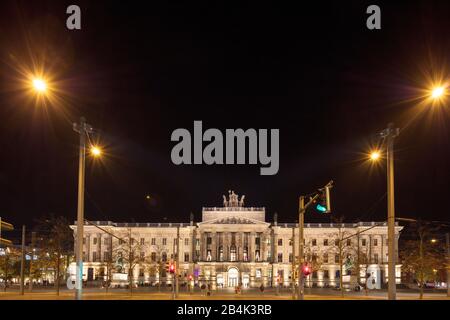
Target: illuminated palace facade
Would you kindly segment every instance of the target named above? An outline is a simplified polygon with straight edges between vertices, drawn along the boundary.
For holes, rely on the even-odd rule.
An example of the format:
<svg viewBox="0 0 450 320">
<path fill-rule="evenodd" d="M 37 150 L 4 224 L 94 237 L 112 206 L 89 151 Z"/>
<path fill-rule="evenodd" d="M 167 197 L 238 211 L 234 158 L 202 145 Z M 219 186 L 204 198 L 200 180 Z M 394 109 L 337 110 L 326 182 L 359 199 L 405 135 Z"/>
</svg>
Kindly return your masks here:
<svg viewBox="0 0 450 320">
<path fill-rule="evenodd" d="M 133 282 L 137 285 L 169 284 L 173 282 L 172 274 L 165 272 L 166 261 L 176 261 L 178 255 L 178 270 L 180 283 L 199 284 L 211 284 L 213 289 L 219 288 L 234 287 L 239 284 L 245 287 L 274 286 L 278 283 L 283 286 L 290 286 L 292 282 L 293 250 L 298 258 L 298 224 L 290 223 L 278 223 L 275 216 L 273 222 L 266 222 L 265 207 L 245 207 L 244 202 L 245 195 L 240 198 L 233 191 L 229 191 L 229 198 L 223 196 L 223 207 L 203 207 L 201 222 L 194 223 L 192 215 L 189 223 L 114 223 L 110 221 L 95 221 L 84 226 L 84 235 L 83 280 L 106 280 L 109 268 L 113 284 L 121 279 L 125 281 L 131 264 Z M 343 267 L 344 281 L 348 274 L 360 274 L 363 279 L 369 273 L 368 288 L 379 288 L 387 282 L 387 227 L 385 223 L 365 222 L 347 224 L 313 224 L 305 223 L 304 235 L 305 239 L 305 259 L 312 265 L 313 273 L 307 277 L 306 286 L 335 286 L 339 284 L 341 259 Z M 396 265 L 396 282 L 400 282 L 401 266 Z M 401 227 L 396 225 L 396 244 L 398 249 L 398 239 Z M 76 238 L 76 225 L 73 225 L 74 234 Z M 179 247 L 177 251 L 177 236 Z"/>
</svg>

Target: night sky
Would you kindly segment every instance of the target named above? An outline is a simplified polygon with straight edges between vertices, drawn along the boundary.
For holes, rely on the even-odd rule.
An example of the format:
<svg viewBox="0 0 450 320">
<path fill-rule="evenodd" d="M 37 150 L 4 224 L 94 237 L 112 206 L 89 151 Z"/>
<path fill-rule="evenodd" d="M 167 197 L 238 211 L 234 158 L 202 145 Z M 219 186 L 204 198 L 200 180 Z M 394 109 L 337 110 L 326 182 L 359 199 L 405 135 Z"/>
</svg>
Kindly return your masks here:
<svg viewBox="0 0 450 320">
<path fill-rule="evenodd" d="M 433 80 L 450 80 L 450 5 L 444 1 L 376 2 L 382 11 L 382 30 L 368 30 L 366 9 L 372 2 L 343 1 L 288 4 L 253 2 L 220 3 L 189 1 L 185 3 L 102 1 L 37 1 L 1 1 L 0 9 L 0 217 L 14 224 L 32 226 L 36 218 L 51 213 L 76 220 L 78 160 L 78 137 L 70 124 L 83 115 L 98 131 L 92 138 L 105 148 L 102 160 L 86 159 L 86 219 L 122 222 L 188 222 L 191 211 L 199 222 L 202 206 L 222 206 L 222 195 L 231 190 L 246 195 L 246 206 L 266 206 L 267 221 L 277 212 L 281 223 L 297 220 L 298 196 L 312 192 L 332 179 L 336 185 L 332 191 L 333 217 L 343 216 L 346 222 L 386 220 L 386 165 L 373 166 L 366 160 L 369 149 L 377 143 L 376 134 L 392 122 L 403 130 L 396 140 L 395 184 L 397 216 L 448 221 L 450 183 L 449 102 L 439 105 L 427 104 L 424 94 Z M 202 120 L 204 128 L 280 129 L 280 169 L 276 176 L 260 176 L 259 165 L 173 165 L 170 158 L 172 130 L 185 127 L 193 133 L 193 120 Z M 54 97 L 39 102 L 27 88 L 27 72 L 42 69 L 55 88 Z M 66 28 L 66 6 L 77 3 L 82 9 L 82 30 L 71 31 Z M 304 221 L 330 221 L 330 215 L 323 217 L 310 211 Z"/>
</svg>

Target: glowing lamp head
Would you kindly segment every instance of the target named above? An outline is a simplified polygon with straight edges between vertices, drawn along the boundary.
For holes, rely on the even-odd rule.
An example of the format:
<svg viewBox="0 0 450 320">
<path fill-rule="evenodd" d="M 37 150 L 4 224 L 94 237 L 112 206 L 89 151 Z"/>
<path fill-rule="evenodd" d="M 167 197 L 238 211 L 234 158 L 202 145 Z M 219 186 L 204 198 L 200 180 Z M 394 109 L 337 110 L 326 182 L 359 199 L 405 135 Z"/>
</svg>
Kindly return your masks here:
<svg viewBox="0 0 450 320">
<path fill-rule="evenodd" d="M 376 161 L 379 160 L 380 156 L 381 158 L 381 155 L 379 151 L 373 151 L 372 153 L 371 151 L 370 158 L 372 161 Z"/>
<path fill-rule="evenodd" d="M 96 146 L 92 146 L 90 150 L 92 155 L 96 157 L 99 157 L 101 154 L 102 153 L 100 148 Z"/>
<path fill-rule="evenodd" d="M 34 89 L 38 92 L 45 92 L 47 88 L 47 86 L 44 80 L 39 78 L 36 78 L 32 81 Z"/>
<path fill-rule="evenodd" d="M 431 98 L 434 99 L 438 99 L 442 97 L 445 93 L 445 88 L 440 86 L 441 87 L 435 87 L 431 92 Z"/>
</svg>

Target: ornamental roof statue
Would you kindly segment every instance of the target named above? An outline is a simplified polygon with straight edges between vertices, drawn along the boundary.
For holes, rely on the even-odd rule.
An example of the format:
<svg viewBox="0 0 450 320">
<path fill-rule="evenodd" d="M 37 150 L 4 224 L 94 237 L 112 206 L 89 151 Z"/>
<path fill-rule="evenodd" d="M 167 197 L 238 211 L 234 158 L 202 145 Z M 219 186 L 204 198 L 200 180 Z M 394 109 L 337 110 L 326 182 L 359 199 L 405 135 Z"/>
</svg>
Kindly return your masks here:
<svg viewBox="0 0 450 320">
<path fill-rule="evenodd" d="M 239 201 L 239 196 L 236 194 L 235 194 L 233 190 L 229 190 L 228 192 L 229 196 L 229 200 L 228 201 L 225 195 L 223 195 L 223 203 L 224 207 L 243 207 L 244 205 L 244 203 L 245 195 L 241 196 L 241 198 Z"/>
</svg>

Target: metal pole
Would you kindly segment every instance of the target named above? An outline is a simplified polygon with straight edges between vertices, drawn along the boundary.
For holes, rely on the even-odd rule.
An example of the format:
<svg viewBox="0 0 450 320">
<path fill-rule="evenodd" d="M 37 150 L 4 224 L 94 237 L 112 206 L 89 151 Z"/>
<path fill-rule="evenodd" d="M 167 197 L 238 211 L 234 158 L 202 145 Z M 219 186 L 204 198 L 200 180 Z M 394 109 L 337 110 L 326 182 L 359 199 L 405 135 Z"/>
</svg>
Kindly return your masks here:
<svg viewBox="0 0 450 320">
<path fill-rule="evenodd" d="M 21 295 L 24 295 L 24 271 L 25 253 L 25 235 L 26 229 L 25 225 L 23 225 L 22 230 L 22 246 L 21 259 L 20 276 L 21 280 L 20 285 L 20 289 Z"/>
<path fill-rule="evenodd" d="M 304 214 L 305 210 L 304 205 L 304 196 L 300 196 L 299 201 L 299 261 L 298 284 L 298 300 L 304 300 L 304 277 L 301 269 L 304 262 Z"/>
<path fill-rule="evenodd" d="M 81 117 L 79 126 L 78 131 L 80 136 L 79 153 L 79 166 L 78 189 L 78 198 L 77 221 L 77 228 L 76 251 L 76 268 L 77 266 L 76 275 L 76 299 L 81 301 L 82 297 L 83 266 L 83 247 L 84 229 L 83 231 L 84 223 L 84 194 L 85 172 L 85 152 L 86 130 L 86 125 L 85 118 Z"/>
<path fill-rule="evenodd" d="M 32 232 L 31 243 L 31 256 L 29 270 L 29 291 L 32 292 L 33 286 L 33 285 L 32 266 L 34 257 L 34 252 L 35 240 L 36 232 Z"/>
<path fill-rule="evenodd" d="M 396 300 L 396 286 L 395 263 L 396 265 L 395 256 L 395 216 L 394 193 L 394 139 L 397 135 L 395 131 L 392 122 L 388 126 L 386 134 L 387 142 L 387 187 L 388 209 L 388 300 Z"/>
<path fill-rule="evenodd" d="M 446 233 L 446 238 L 447 256 L 447 293 L 447 297 L 450 297 L 450 265 L 449 267 L 450 259 L 450 248 L 449 241 L 450 243 L 449 237 L 450 239 L 450 234 L 448 233 Z"/>
<path fill-rule="evenodd" d="M 293 227 L 292 230 L 292 262 L 291 271 L 292 289 L 292 299 L 296 300 L 295 299 L 296 297 L 295 278 L 295 272 L 296 268 L 295 259 L 295 227 Z"/>
<path fill-rule="evenodd" d="M 179 291 L 179 254 L 179 250 L 180 242 L 179 244 L 180 236 L 180 228 L 178 225 L 177 230 L 177 238 L 176 242 L 177 246 L 176 251 L 176 268 L 175 272 L 176 278 L 175 285 L 176 283 L 176 291 L 175 296 L 178 297 Z"/>
</svg>

